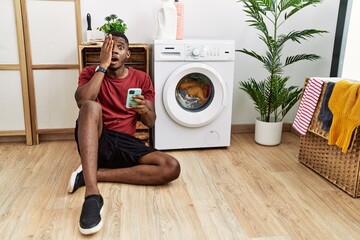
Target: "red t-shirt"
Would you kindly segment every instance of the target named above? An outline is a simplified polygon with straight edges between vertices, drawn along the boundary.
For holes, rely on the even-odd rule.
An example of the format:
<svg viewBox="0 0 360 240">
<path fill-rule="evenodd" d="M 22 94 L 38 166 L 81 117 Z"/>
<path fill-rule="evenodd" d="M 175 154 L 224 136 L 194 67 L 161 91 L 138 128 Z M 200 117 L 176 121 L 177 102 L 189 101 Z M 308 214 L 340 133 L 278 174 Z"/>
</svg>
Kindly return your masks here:
<svg viewBox="0 0 360 240">
<path fill-rule="evenodd" d="M 145 98 L 147 100 L 154 102 L 155 95 L 151 79 L 147 73 L 130 67 L 128 67 L 128 75 L 123 78 L 112 78 L 106 75 L 105 76 L 96 100 L 102 107 L 103 122 L 106 129 L 133 135 L 136 131 L 137 113 L 130 109 L 126 108 L 126 102 L 127 92 L 129 88 L 142 88 L 142 94 Z M 96 66 L 89 66 L 84 68 L 79 76 L 78 85 L 81 86 L 90 81 L 95 72 Z"/>
</svg>

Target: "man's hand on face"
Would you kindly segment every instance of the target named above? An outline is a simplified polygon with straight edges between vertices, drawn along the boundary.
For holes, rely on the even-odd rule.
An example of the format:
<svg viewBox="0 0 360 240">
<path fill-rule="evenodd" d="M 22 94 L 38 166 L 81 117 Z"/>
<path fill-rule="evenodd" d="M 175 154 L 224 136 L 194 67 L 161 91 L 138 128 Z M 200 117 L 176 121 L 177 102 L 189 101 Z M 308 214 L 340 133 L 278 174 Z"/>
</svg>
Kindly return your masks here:
<svg viewBox="0 0 360 240">
<path fill-rule="evenodd" d="M 105 37 L 105 40 L 102 46 L 100 54 L 100 66 L 104 68 L 104 69 L 108 69 L 108 68 L 110 65 L 112 56 L 112 52 L 114 44 L 114 41 L 111 34 L 110 34 Z"/>
</svg>

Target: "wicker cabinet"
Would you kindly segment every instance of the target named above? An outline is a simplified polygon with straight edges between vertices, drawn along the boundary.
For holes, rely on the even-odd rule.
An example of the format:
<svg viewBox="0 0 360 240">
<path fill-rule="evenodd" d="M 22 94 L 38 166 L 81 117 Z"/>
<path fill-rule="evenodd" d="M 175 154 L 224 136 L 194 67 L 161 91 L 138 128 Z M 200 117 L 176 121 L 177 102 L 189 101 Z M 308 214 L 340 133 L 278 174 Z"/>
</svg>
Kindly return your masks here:
<svg viewBox="0 0 360 240">
<path fill-rule="evenodd" d="M 322 123 L 318 119 L 319 114 L 327 83 L 325 82 L 322 89 L 322 93 L 319 99 L 309 127 L 306 135 L 300 137 L 299 161 L 303 164 L 317 173 L 353 197 L 360 197 L 360 134 L 358 127 L 353 134 L 351 147 L 346 153 L 342 153 L 341 148 L 335 145 L 328 145 L 328 132 L 321 129 Z"/>
<path fill-rule="evenodd" d="M 131 58 L 124 64 L 126 65 L 145 72 L 149 74 L 149 45 L 145 44 L 130 44 Z M 79 65 L 80 71 L 85 67 L 91 65 L 98 65 L 100 62 L 100 58 L 99 60 L 101 47 L 100 45 L 79 45 Z M 144 141 L 146 145 L 151 145 L 150 136 L 150 132 L 149 128 L 144 125 L 138 120 L 137 124 L 135 136 L 136 137 Z"/>
</svg>

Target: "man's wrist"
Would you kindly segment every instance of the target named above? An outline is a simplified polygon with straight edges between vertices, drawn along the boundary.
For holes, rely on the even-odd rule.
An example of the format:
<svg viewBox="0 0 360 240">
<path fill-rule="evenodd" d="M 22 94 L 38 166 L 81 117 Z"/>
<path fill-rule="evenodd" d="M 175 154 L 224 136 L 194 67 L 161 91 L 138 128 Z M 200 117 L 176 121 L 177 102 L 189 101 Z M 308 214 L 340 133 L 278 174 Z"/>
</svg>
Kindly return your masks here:
<svg viewBox="0 0 360 240">
<path fill-rule="evenodd" d="M 95 70 L 95 72 L 101 72 L 105 74 L 107 71 L 107 69 L 99 65 L 98 65 Z"/>
<path fill-rule="evenodd" d="M 147 108 L 146 110 L 140 113 L 140 115 L 144 115 L 150 112 L 149 108 L 148 110 Z"/>
</svg>

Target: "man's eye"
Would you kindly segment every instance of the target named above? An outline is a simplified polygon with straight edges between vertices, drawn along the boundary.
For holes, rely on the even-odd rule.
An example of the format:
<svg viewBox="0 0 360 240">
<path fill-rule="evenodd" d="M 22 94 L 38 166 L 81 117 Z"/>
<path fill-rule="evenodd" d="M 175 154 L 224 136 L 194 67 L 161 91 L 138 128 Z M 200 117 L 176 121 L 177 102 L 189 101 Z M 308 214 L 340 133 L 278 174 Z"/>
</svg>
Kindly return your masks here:
<svg viewBox="0 0 360 240">
<path fill-rule="evenodd" d="M 119 51 L 120 50 L 123 50 L 124 48 L 124 46 L 118 46 Z"/>
</svg>

